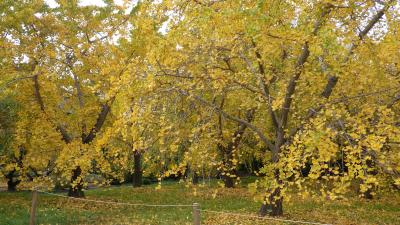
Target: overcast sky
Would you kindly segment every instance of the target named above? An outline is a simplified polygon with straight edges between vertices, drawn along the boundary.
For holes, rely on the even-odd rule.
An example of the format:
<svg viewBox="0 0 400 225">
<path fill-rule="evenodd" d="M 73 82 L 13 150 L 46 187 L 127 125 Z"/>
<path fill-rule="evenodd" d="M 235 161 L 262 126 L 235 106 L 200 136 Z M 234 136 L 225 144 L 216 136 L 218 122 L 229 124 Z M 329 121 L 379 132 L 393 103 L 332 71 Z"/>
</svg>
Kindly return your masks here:
<svg viewBox="0 0 400 225">
<path fill-rule="evenodd" d="M 79 0 L 79 5 L 84 6 L 94 5 L 99 6 L 105 6 L 105 3 L 101 0 Z M 168 24 L 170 21 L 170 19 L 164 22 L 164 23 L 159 30 L 159 32 L 163 34 L 167 33 L 168 27 L 167 29 Z M 54 0 L 45 0 L 45 1 L 50 7 L 54 8 L 58 6 L 57 2 Z M 119 5 L 123 5 L 124 1 L 125 0 L 114 0 L 115 3 Z M 130 3 L 136 4 L 139 1 L 137 0 L 129 0 Z M 131 8 L 130 7 L 126 10 L 129 12 Z M 132 8 L 132 5 L 131 6 Z"/>
<path fill-rule="evenodd" d="M 105 5 L 103 1 L 101 0 L 81 0 L 79 1 L 81 6 L 94 5 L 100 6 L 104 6 Z M 57 4 L 55 0 L 45 0 L 46 4 L 47 2 L 50 7 L 57 7 Z M 123 4 L 123 0 L 115 0 L 113 1 L 117 4 Z"/>
</svg>

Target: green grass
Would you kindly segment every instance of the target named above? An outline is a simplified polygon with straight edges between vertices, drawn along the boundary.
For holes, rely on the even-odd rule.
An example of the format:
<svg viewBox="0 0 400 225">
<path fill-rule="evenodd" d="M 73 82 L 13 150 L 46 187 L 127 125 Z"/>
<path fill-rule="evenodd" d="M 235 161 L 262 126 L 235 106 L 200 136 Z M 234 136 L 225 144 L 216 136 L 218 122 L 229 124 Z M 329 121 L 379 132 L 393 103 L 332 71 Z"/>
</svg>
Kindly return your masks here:
<svg viewBox="0 0 400 225">
<path fill-rule="evenodd" d="M 113 205 L 73 200 L 41 193 L 38 198 L 37 219 L 37 224 L 192 224 L 192 207 L 182 208 L 168 208 L 135 206 Z M 216 183 L 212 182 L 212 188 L 207 186 L 199 187 L 194 192 L 194 187 L 187 187 L 177 182 L 165 182 L 160 190 L 155 190 L 156 184 L 148 185 L 141 188 L 133 188 L 128 185 L 107 187 L 89 190 L 85 191 L 87 199 L 136 203 L 159 204 L 191 204 L 195 202 L 200 203 L 202 209 L 251 214 L 256 215 L 259 205 L 245 187 L 230 189 L 218 188 L 218 193 L 214 199 Z M 294 197 L 290 203 L 285 203 L 285 214 L 283 218 L 336 224 L 400 224 L 400 193 L 383 193 L 376 199 L 372 201 L 353 199 L 337 201 L 328 201 L 322 202 L 314 200 L 304 200 Z M 29 212 L 31 201 L 31 191 L 21 191 L 16 193 L 0 192 L 0 224 L 28 224 Z M 228 215 L 220 215 L 206 212 L 202 212 L 202 224 L 291 224 L 253 219 L 246 219 Z"/>
</svg>

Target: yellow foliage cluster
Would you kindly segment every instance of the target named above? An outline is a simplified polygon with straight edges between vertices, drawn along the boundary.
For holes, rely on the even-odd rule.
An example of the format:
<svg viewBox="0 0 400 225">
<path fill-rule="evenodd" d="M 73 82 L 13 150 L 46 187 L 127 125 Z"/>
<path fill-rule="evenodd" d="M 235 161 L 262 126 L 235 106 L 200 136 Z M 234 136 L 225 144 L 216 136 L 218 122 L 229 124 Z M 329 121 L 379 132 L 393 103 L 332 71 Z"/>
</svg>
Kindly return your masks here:
<svg viewBox="0 0 400 225">
<path fill-rule="evenodd" d="M 362 195 L 374 195 L 376 190 L 389 184 L 399 185 L 399 110 L 400 38 L 399 34 L 400 14 L 392 2 L 365 1 L 362 5 L 352 1 L 277 1 L 273 0 L 243 1 L 172 0 L 159 2 L 147 1 L 120 6 L 109 1 L 103 6 L 80 6 L 77 1 L 60 1 L 59 6 L 51 8 L 43 1 L 7 1 L 0 3 L 0 76 L 1 93 L 11 97 L 18 105 L 15 119 L 7 130 L 12 144 L 2 147 L 0 168 L 3 174 L 19 175 L 26 182 L 52 181 L 75 190 L 85 187 L 90 176 L 99 175 L 107 182 L 125 180 L 127 176 L 139 172 L 158 178 L 159 182 L 168 177 L 194 178 L 221 177 L 227 186 L 239 183 L 238 170 L 246 170 L 264 177 L 251 186 L 253 190 L 262 192 L 261 201 L 280 204 L 288 191 L 296 187 L 304 197 L 313 194 L 333 198 L 343 197 L 356 183 Z"/>
</svg>

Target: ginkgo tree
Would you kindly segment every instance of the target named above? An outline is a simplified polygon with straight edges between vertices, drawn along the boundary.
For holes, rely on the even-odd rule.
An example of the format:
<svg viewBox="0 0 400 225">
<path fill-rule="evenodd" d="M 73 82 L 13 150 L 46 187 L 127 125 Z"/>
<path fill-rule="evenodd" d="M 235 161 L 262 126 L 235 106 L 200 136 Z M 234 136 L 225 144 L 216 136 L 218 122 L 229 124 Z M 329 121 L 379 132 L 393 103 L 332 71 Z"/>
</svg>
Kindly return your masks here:
<svg viewBox="0 0 400 225">
<path fill-rule="evenodd" d="M 160 51 L 168 53 L 168 56 L 155 57 L 154 63 L 175 72 L 169 76 L 169 83 L 175 91 L 207 107 L 218 115 L 252 130 L 270 153 L 271 162 L 266 164 L 262 171 L 266 177 L 257 185 L 264 188 L 264 202 L 260 212 L 264 216 L 269 202 L 273 215 L 281 215 L 283 199 L 292 183 L 305 187 L 304 181 L 327 179 L 337 185 L 324 185 L 316 192 L 332 196 L 349 190 L 349 182 L 360 181 L 360 192 L 365 195 L 373 194 L 372 188 L 377 184 L 378 177 L 398 174 L 396 160 L 398 149 L 389 143 L 396 143 L 397 126 L 396 122 L 396 94 L 387 90 L 396 90 L 398 67 L 385 49 L 399 47 L 395 38 L 398 27 L 398 18 L 397 1 L 377 2 L 371 1 L 183 1 L 166 1 L 177 21 L 172 23 Z M 222 107 L 214 99 L 222 99 L 226 92 L 231 92 L 228 98 L 236 103 L 229 107 Z M 242 118 L 234 113 L 238 110 L 254 110 L 255 118 Z M 311 167 L 309 176 L 302 175 L 300 171 L 306 167 Z M 370 95 L 379 94 L 382 90 L 390 95 L 381 95 L 377 98 L 369 98 Z M 334 168 L 341 158 L 344 166 Z"/>
<path fill-rule="evenodd" d="M 51 9 L 42 0 L 30 3 L 8 2 L 5 6 L 6 19 L 4 25 L 3 41 L 10 46 L 11 56 L 8 60 L 19 59 L 14 61 L 16 72 L 14 87 L 19 93 L 18 100 L 22 106 L 17 132 L 16 145 L 24 148 L 27 152 L 31 164 L 41 164 L 40 170 L 46 164 L 51 164 L 51 171 L 58 174 L 66 180 L 70 187 L 69 195 L 78 197 L 83 196 L 84 177 L 92 168 L 92 162 L 96 157 L 97 153 L 91 144 L 106 122 L 110 114 L 112 105 L 118 94 L 117 86 L 122 81 L 128 65 L 135 57 L 132 50 L 116 44 L 116 34 L 124 37 L 126 24 L 133 14 L 126 14 L 124 9 L 110 2 L 104 7 L 89 6 L 85 7 L 79 6 L 77 1 L 59 1 L 59 7 Z"/>
</svg>

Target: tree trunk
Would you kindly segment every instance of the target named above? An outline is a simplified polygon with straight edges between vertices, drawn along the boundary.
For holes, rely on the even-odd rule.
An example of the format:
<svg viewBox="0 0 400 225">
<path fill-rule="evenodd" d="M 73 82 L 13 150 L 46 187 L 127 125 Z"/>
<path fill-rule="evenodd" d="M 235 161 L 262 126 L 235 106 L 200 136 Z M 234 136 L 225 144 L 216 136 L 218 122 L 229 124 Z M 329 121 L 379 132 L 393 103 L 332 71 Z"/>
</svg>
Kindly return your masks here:
<svg viewBox="0 0 400 225">
<path fill-rule="evenodd" d="M 199 178 L 198 174 L 194 171 L 193 170 L 192 179 L 192 184 L 196 185 L 197 184 L 199 183 Z"/>
<path fill-rule="evenodd" d="M 263 217 L 267 215 L 268 211 L 271 211 L 270 205 L 265 204 L 263 203 L 260 208 L 259 212 L 259 216 Z"/>
<path fill-rule="evenodd" d="M 137 150 L 137 151 L 134 152 L 134 170 L 133 179 L 132 181 L 133 187 L 141 187 L 142 185 L 142 180 L 143 174 L 141 162 L 142 154 L 141 152 Z"/>
<path fill-rule="evenodd" d="M 281 191 L 280 187 L 277 187 L 272 193 L 269 197 L 269 204 L 262 204 L 259 211 L 259 216 L 264 217 L 262 216 L 266 216 L 269 211 L 270 216 L 279 216 L 283 215 L 283 198 L 281 195 Z"/>
<path fill-rule="evenodd" d="M 16 191 L 16 188 L 19 183 L 20 183 L 20 180 L 14 175 L 16 175 L 15 172 L 15 168 L 14 170 L 10 172 L 5 176 L 7 179 L 7 189 L 9 192 L 13 192 Z"/>
<path fill-rule="evenodd" d="M 80 167 L 79 166 L 75 169 L 73 170 L 73 174 L 71 180 L 71 184 L 69 188 L 68 196 L 78 198 L 84 198 L 85 196 L 83 190 L 83 178 L 80 177 L 82 172 Z M 75 186 L 71 185 L 74 184 L 75 184 Z"/>
<path fill-rule="evenodd" d="M 8 186 L 7 190 L 10 192 L 15 192 L 16 190 L 16 188 L 19 182 L 14 182 L 12 178 L 8 180 L 7 183 L 7 188 Z"/>
<path fill-rule="evenodd" d="M 222 179 L 226 188 L 234 188 L 235 184 L 235 181 L 233 177 L 230 176 L 232 175 L 236 175 L 236 171 L 234 168 L 234 166 L 231 161 L 233 157 L 232 154 L 232 150 L 231 146 L 227 146 L 229 147 L 227 148 L 220 147 L 220 151 L 224 151 L 225 152 L 223 162 L 225 168 L 224 171 L 225 173 L 229 173 L 229 175 L 226 174 L 222 176 Z"/>
<path fill-rule="evenodd" d="M 279 176 L 279 169 L 275 169 L 274 174 L 274 178 L 278 185 L 274 190 L 271 190 L 272 192 L 268 199 L 269 201 L 269 206 L 271 211 L 270 214 L 272 216 L 279 216 L 283 215 L 283 198 L 281 195 L 281 188 L 278 186 L 282 184 L 282 182 Z M 277 138 L 276 140 L 275 147 L 272 152 L 272 158 L 271 163 L 276 165 L 279 161 L 279 155 L 281 146 L 284 144 L 284 133 L 282 129 L 277 130 Z M 260 213 L 259 211 L 260 216 L 265 216 L 267 213 L 267 207 L 264 203 L 260 209 Z"/>
<path fill-rule="evenodd" d="M 234 188 L 234 185 L 235 183 L 233 178 L 229 176 L 223 176 L 223 178 L 224 184 L 226 188 Z"/>
<path fill-rule="evenodd" d="M 376 176 L 378 173 L 379 172 L 375 169 L 373 168 L 376 168 L 376 165 L 374 161 L 375 160 L 369 159 L 367 161 L 366 159 L 367 170 L 364 172 L 366 177 L 371 176 Z M 363 198 L 370 200 L 372 200 L 374 197 L 373 193 L 375 188 L 375 184 L 371 184 L 371 188 L 370 186 L 364 193 L 362 193 Z M 362 153 L 362 157 L 366 157 L 368 155 L 368 151 L 367 149 L 363 149 Z M 362 181 L 361 180 L 361 184 L 363 184 L 366 182 Z"/>
<path fill-rule="evenodd" d="M 283 197 L 282 197 L 280 192 L 280 188 L 279 187 L 274 190 L 274 191 L 271 195 L 269 199 L 270 201 L 271 210 L 272 210 L 270 214 L 272 216 L 279 216 L 283 215 Z"/>
<path fill-rule="evenodd" d="M 279 169 L 275 169 L 274 173 L 274 177 L 278 185 L 278 187 L 275 188 L 272 193 L 269 197 L 269 201 L 271 209 L 272 210 L 270 214 L 272 216 L 282 216 L 283 214 L 283 197 L 281 194 L 281 188 L 279 185 L 283 184 L 282 183 L 282 181 L 279 176 Z M 275 154 L 273 156 L 273 161 L 274 163 L 278 163 L 279 159 L 279 155 Z"/>
<path fill-rule="evenodd" d="M 372 200 L 374 196 L 372 194 L 372 189 L 371 188 L 369 189 L 364 193 L 363 192 L 363 196 L 365 199 Z"/>
<path fill-rule="evenodd" d="M 365 192 L 361 193 L 363 198 L 366 199 L 371 200 L 375 197 L 374 196 L 372 193 L 374 190 L 374 185 L 370 184 L 373 186 L 371 187 L 369 187 Z M 366 182 L 362 181 L 361 180 L 361 184 L 363 184 Z M 360 190 L 359 192 L 361 192 Z"/>
</svg>

